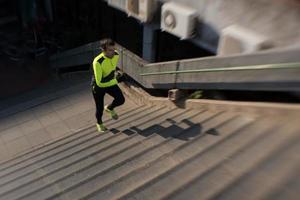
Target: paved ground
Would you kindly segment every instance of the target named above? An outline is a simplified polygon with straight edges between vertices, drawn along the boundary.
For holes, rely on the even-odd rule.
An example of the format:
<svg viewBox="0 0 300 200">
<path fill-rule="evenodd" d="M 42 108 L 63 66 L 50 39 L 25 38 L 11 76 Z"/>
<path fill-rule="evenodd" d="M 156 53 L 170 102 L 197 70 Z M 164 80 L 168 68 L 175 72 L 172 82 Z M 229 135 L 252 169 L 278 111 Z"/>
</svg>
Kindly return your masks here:
<svg viewBox="0 0 300 200">
<path fill-rule="evenodd" d="M 56 82 L 51 82 L 35 90 L 15 97 L 0 103 L 0 160 L 4 160 L 30 149 L 40 146 L 54 139 L 57 139 L 75 132 L 84 127 L 94 125 L 95 121 L 95 106 L 89 86 L 89 82 L 88 78 L 77 76 L 77 78 L 73 80 L 68 80 Z M 109 96 L 105 99 L 106 103 L 111 100 Z M 78 79 L 82 81 L 78 84 Z M 125 108 L 129 102 L 125 104 Z"/>
</svg>

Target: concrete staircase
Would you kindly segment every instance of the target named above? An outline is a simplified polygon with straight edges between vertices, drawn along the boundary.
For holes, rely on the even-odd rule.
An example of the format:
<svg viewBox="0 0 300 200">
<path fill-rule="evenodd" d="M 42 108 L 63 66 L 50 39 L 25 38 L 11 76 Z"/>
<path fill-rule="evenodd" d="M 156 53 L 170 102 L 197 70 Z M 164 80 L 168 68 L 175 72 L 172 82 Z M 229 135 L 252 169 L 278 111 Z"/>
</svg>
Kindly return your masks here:
<svg viewBox="0 0 300 200">
<path fill-rule="evenodd" d="M 18 200 L 22 199 L 35 200 L 47 199 L 51 200 L 102 199 L 211 199 L 278 199 L 275 193 L 279 191 L 283 199 L 296 199 L 299 187 L 300 151 L 300 143 L 299 126 L 296 119 L 286 116 L 282 118 L 272 119 L 261 114 L 256 115 L 219 108 L 213 109 L 202 106 L 193 108 L 181 109 L 160 104 L 154 105 L 137 105 L 132 103 L 119 110 L 121 118 L 117 121 L 106 118 L 105 122 L 111 131 L 101 134 L 97 133 L 93 125 L 57 140 L 51 142 L 0 164 L 0 200 Z M 292 188 L 286 189 L 285 185 L 291 182 Z"/>
</svg>

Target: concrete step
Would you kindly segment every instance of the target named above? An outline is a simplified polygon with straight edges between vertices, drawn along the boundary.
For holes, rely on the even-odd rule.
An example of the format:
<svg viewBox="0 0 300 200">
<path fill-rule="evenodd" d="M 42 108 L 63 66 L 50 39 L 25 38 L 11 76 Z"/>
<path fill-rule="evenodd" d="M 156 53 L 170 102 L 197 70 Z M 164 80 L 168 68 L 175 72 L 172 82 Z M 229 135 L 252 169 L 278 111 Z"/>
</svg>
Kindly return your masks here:
<svg viewBox="0 0 300 200">
<path fill-rule="evenodd" d="M 108 152 L 114 151 L 112 152 L 118 151 L 122 152 L 125 147 L 124 146 L 124 145 L 119 144 L 116 146 L 112 146 L 112 148 L 110 148 Z M 61 169 L 62 171 L 57 175 L 57 179 L 60 180 L 62 176 L 66 176 L 66 174 L 68 174 L 70 170 L 71 169 L 67 168 L 65 169 L 67 170 Z M 105 152 L 101 151 L 100 150 L 98 157 L 100 156 L 100 158 L 106 155 Z M 39 198 L 41 196 L 39 195 L 46 194 L 44 189 L 42 191 L 38 193 Z M 87 164 L 91 162 L 91 161 L 95 162 L 95 160 L 88 160 L 88 159 L 83 163 L 86 164 Z M 81 163 L 79 163 L 78 167 L 83 167 L 83 164 Z M 177 114 L 175 113 L 171 115 L 169 115 L 169 117 L 173 117 L 174 114 Z M 68 180 L 67 177 L 63 177 L 62 181 L 63 180 L 65 179 Z M 139 135 L 140 134 L 135 134 L 135 137 L 138 137 Z M 131 145 L 131 148 L 135 147 L 135 143 L 134 145 Z M 71 179 L 73 174 L 74 173 L 71 173 Z M 96 170 L 97 173 L 97 169 L 99 170 L 100 169 L 98 167 Z M 161 110 L 161 111 L 167 113 L 163 110 Z M 157 120 L 162 120 L 158 118 L 157 118 Z M 92 165 L 89 167 L 93 167 L 93 163 Z M 7 198 L 7 196 L 6 196 L 2 198 Z M 142 150 L 144 147 L 141 146 Z M 96 155 L 92 156 L 95 157 L 96 157 Z M 86 175 L 82 176 L 85 177 L 86 177 Z M 176 111 L 177 113 L 178 115 L 178 111 Z M 133 142 L 137 139 L 131 141 L 133 141 Z M 132 154 L 128 154 L 129 156 Z M 76 174 L 78 173 L 80 172 L 76 172 Z M 144 138 L 143 136 L 140 137 Z M 182 112 L 182 111 L 183 110 L 179 111 Z M 16 191 L 13 192 L 16 193 Z M 48 189 L 50 188 L 45 188 Z M 121 157 L 123 157 L 122 155 Z M 117 161 L 116 159 L 115 161 Z M 73 165 L 72 167 L 74 167 Z M 128 147 L 128 144 L 127 145 Z M 122 149 L 119 149 L 120 148 Z"/>
<path fill-rule="evenodd" d="M 192 119 L 184 120 L 180 125 L 177 135 L 173 135 L 169 140 L 172 142 L 158 152 L 162 152 L 154 159 L 139 167 L 131 167 L 131 171 L 127 172 L 123 172 L 122 176 L 118 174 L 119 170 L 115 170 L 110 173 L 105 174 L 106 178 L 101 177 L 101 182 L 98 178 L 97 186 L 96 184 L 93 192 L 81 190 L 74 194 L 87 194 L 84 196 L 80 195 L 81 199 L 116 199 L 122 196 L 155 178 L 178 164 L 203 149 L 199 148 L 199 144 L 195 145 L 195 141 L 202 140 L 203 137 L 210 137 L 213 141 L 216 137 L 205 133 L 214 127 L 232 119 L 233 116 L 219 112 L 209 112 L 202 115 L 195 115 Z M 115 180 L 111 180 L 112 175 L 113 173 L 117 174 Z M 197 122 L 200 122 L 201 127 Z M 168 130 L 169 133 L 173 131 Z M 192 147 L 193 151 L 190 151 Z M 183 157 L 178 157 L 180 155 Z"/>
<path fill-rule="evenodd" d="M 283 199 L 296 200 L 298 199 L 298 192 L 300 189 L 300 168 L 298 168 L 296 172 L 293 172 L 293 175 L 288 178 L 289 179 L 284 179 L 284 185 L 285 187 L 280 186 L 275 188 L 273 192 L 269 192 L 269 194 L 265 195 L 264 199 L 269 200 L 279 200 Z"/>
<path fill-rule="evenodd" d="M 294 199 L 300 182 L 294 179 L 299 177 L 300 162 L 299 157 L 300 138 L 297 133 L 299 128 L 297 115 L 281 115 L 274 112 L 275 119 L 268 113 L 263 112 L 251 113 L 247 108 L 233 109 L 223 106 L 208 106 L 204 103 L 185 109 L 169 107 L 164 104 L 138 106 L 131 101 L 117 109 L 121 119 L 114 121 L 109 119 L 108 115 L 104 115 L 105 124 L 111 129 L 101 134 L 96 132 L 95 124 L 90 125 L 79 130 L 75 133 L 46 144 L 0 164 L 0 200 L 37 200 L 44 199 L 53 200 L 96 199 L 147 199 L 155 200 L 162 199 L 279 199 L 273 195 L 282 190 L 281 196 L 285 199 Z M 82 94 L 70 99 L 75 102 L 92 103 Z M 92 109 L 90 109 L 86 116 L 90 115 Z M 71 113 L 76 111 L 71 109 Z"/>
<path fill-rule="evenodd" d="M 51 155 L 54 156 L 63 149 L 65 150 L 91 138 L 96 137 L 93 133 L 95 129 L 94 123 L 92 126 L 89 126 L 73 134 L 63 138 L 50 142 L 47 144 L 35 149 L 33 149 L 23 154 L 0 164 L 0 173 L 6 174 L 13 169 L 20 168 L 20 166 L 25 166 L 32 162 L 46 158 Z M 125 118 L 135 115 L 135 112 L 138 112 L 143 107 L 137 107 L 134 106 L 130 107 L 121 107 L 119 111 L 120 117 Z M 108 126 L 115 122 L 106 115 L 104 115 L 104 121 Z"/>
<path fill-rule="evenodd" d="M 100 135 L 96 131 L 95 125 L 92 129 L 81 133 L 84 134 L 84 137 L 78 139 L 74 139 L 69 142 L 68 140 L 63 142 L 60 146 L 62 148 L 53 147 L 47 148 L 46 151 L 51 150 L 55 150 L 48 153 L 51 155 L 44 154 L 40 154 L 40 156 L 36 158 L 34 157 L 29 159 L 27 165 L 24 165 L 22 162 L 17 165 L 9 167 L 5 170 L 1 171 L 0 176 L 1 185 L 5 185 L 8 182 L 32 172 L 37 168 L 43 167 L 51 163 L 55 163 L 59 160 L 63 161 L 65 157 L 74 156 L 76 152 L 81 152 L 86 149 L 87 149 L 92 145 L 97 144 L 97 142 L 105 142 L 110 139 L 117 136 L 116 134 L 112 134 L 108 132 Z M 116 125 L 120 124 L 121 126 L 125 123 L 126 124 L 128 120 L 134 120 L 136 116 L 142 112 L 148 111 L 145 113 L 154 112 L 149 110 L 152 107 L 148 106 L 149 107 L 142 107 L 133 111 L 133 113 L 129 114 L 124 119 L 117 122 Z"/>
<path fill-rule="evenodd" d="M 66 179 L 56 184 L 61 186 L 61 192 L 48 199 L 58 199 L 63 198 L 60 196 L 67 196 L 72 198 L 78 195 L 77 192 L 79 189 L 81 192 L 85 191 L 85 193 L 96 188 L 99 183 L 103 183 L 103 181 L 112 181 L 118 178 L 121 174 L 128 173 L 136 167 L 145 165 L 145 163 L 157 158 L 161 154 L 171 150 L 175 147 L 175 142 L 173 147 L 169 145 L 172 144 L 168 142 L 172 137 L 180 132 L 179 127 L 175 132 L 174 125 L 167 120 L 161 123 L 162 126 L 170 126 L 162 131 L 156 133 L 149 129 L 145 131 L 147 132 L 154 133 L 147 137 L 143 137 L 144 139 L 137 144 L 129 148 L 120 154 L 115 156 L 115 157 L 104 161 L 98 162 L 97 166 L 94 166 L 94 171 L 90 171 L 93 169 L 87 169 L 81 173 L 76 175 L 76 177 L 72 177 L 72 179 Z M 185 118 L 190 117 L 190 113 L 194 115 L 198 113 L 191 111 L 188 113 L 184 114 L 174 117 L 175 121 Z M 87 178 L 85 178 L 87 174 L 91 175 Z M 65 188 L 63 187 L 68 186 Z"/>
<path fill-rule="evenodd" d="M 214 188 L 206 191 L 203 196 L 203 199 L 267 199 L 268 196 L 277 192 L 284 188 L 289 189 L 286 185 L 286 180 L 296 179 L 295 175 L 299 172 L 300 166 L 300 159 L 299 155 L 300 149 L 300 137 L 297 130 L 293 129 L 290 125 L 267 132 L 263 137 L 262 137 L 251 143 L 246 147 L 247 151 L 242 151 L 238 152 L 220 166 L 212 169 L 210 173 L 203 177 L 198 177 L 196 183 L 199 187 L 203 186 L 208 187 L 208 178 L 210 183 L 214 185 Z M 223 174 L 220 184 L 214 181 L 217 176 L 220 177 Z M 297 199 L 297 197 L 292 195 L 290 198 L 284 198 L 287 199 Z M 195 193 L 193 198 L 190 199 L 197 199 Z"/>
<path fill-rule="evenodd" d="M 199 177 L 204 178 L 204 175 L 210 173 L 215 168 L 222 165 L 225 161 L 230 160 L 232 155 L 239 152 L 244 148 L 252 144 L 270 128 L 264 119 L 257 123 L 250 122 L 241 118 L 236 118 L 236 119 L 216 129 L 223 137 L 229 134 L 231 135 L 225 139 L 221 140 L 211 148 L 209 148 L 187 161 L 148 183 L 138 188 L 134 191 L 122 197 L 121 199 L 179 199 L 184 196 L 192 199 L 207 199 L 203 198 L 209 191 L 213 191 L 216 187 L 216 185 L 222 185 L 224 175 L 218 174 L 220 176 L 208 180 L 219 182 L 221 183 L 213 183 L 209 182 L 203 185 L 196 185 L 193 181 L 194 179 Z M 191 190 L 191 188 L 196 188 L 200 190 L 195 190 L 187 196 L 186 192 Z M 185 193 L 182 197 L 178 193 L 182 192 L 183 188 Z M 171 181 L 174 184 L 164 184 Z M 259 131 L 255 130 L 260 127 Z M 152 195 L 148 194 L 152 193 Z"/>
<path fill-rule="evenodd" d="M 86 79 L 83 83 L 84 78 L 74 78 L 74 80 L 66 80 L 56 81 L 52 80 L 38 88 L 26 93 L 4 100 L 0 101 L 0 118 L 9 116 L 22 111 L 27 110 L 38 105 L 51 101 L 53 101 L 59 98 L 82 91 L 89 89 L 89 83 Z"/>
<path fill-rule="evenodd" d="M 121 150 L 127 146 L 131 145 L 137 140 L 130 136 L 132 135 L 128 135 L 123 133 L 114 134 L 104 142 L 104 140 L 100 141 L 101 145 L 96 146 L 86 149 L 89 151 L 85 152 L 80 151 L 80 153 L 75 154 L 76 152 L 70 157 L 64 157 L 57 161 L 52 161 L 52 165 L 41 166 L 37 169 L 33 169 L 36 171 L 41 171 L 53 173 L 59 171 L 58 175 L 51 177 L 56 177 L 56 179 L 61 178 L 63 174 L 65 174 L 75 169 L 78 170 L 76 167 L 82 167 L 83 164 L 87 164 L 92 161 L 89 157 L 93 157 L 101 152 L 101 156 L 105 156 L 102 151 L 107 151 L 113 154 L 113 152 L 121 148 Z M 162 107 L 158 107 L 157 109 L 151 109 L 157 112 L 150 113 L 144 112 L 145 116 L 147 116 L 146 120 L 153 118 L 152 120 L 154 120 L 160 116 L 168 110 L 167 108 L 162 109 Z M 15 182 L 10 182 L 10 184 L 5 184 L 4 188 L 1 189 L 1 191 L 5 191 L 3 189 L 7 188 L 12 189 L 7 186 L 15 187 L 17 181 L 17 185 L 20 184 L 20 180 L 15 178 Z M 21 193 L 27 192 L 33 188 L 31 183 L 30 185 L 26 184 L 27 189 L 22 189 Z M 45 178 L 44 176 L 40 176 L 39 181 L 35 183 L 36 187 L 41 185 L 43 181 L 40 180 Z M 139 121 L 142 123 L 144 123 L 141 118 L 138 119 L 140 120 L 135 120 L 136 124 Z M 26 182 L 28 177 L 22 177 L 22 180 Z M 118 148 L 111 149 L 111 147 L 115 146 L 116 144 Z M 31 178 L 34 177 L 32 174 L 28 174 Z M 3 198 L 9 198 L 5 194 Z M 77 164 L 80 160 L 84 163 L 81 163 Z M 69 167 L 68 170 L 63 170 L 67 167 Z M 13 195 L 17 194 L 16 190 Z M 136 134 L 136 138 L 140 135 Z M 38 172 L 36 176 L 40 175 Z M 41 165 L 40 163 L 35 165 Z M 135 116 L 139 117 L 138 115 Z"/>
</svg>

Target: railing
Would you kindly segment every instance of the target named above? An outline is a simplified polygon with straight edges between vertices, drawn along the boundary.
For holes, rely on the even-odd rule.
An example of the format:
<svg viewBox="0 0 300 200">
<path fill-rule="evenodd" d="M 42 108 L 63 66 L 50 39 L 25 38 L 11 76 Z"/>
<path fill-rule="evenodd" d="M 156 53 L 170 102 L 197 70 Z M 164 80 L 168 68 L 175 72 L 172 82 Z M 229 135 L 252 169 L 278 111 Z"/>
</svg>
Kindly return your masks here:
<svg viewBox="0 0 300 200">
<path fill-rule="evenodd" d="M 170 71 L 158 72 L 153 72 L 139 74 L 142 76 L 159 75 L 174 74 L 195 73 L 210 72 L 215 72 L 234 71 L 254 70 L 258 70 L 277 69 L 300 69 L 300 63 L 283 63 L 279 64 L 257 65 L 242 66 L 236 67 L 230 67 L 210 68 L 203 69 L 187 70 Z"/>
<path fill-rule="evenodd" d="M 144 60 L 122 46 L 118 46 L 120 57 L 119 67 L 126 73 L 146 88 L 163 89 L 170 89 L 174 88 L 183 89 L 215 89 L 238 90 L 252 90 L 275 91 L 300 91 L 300 49 L 293 49 L 277 50 L 261 52 L 257 52 L 253 54 L 235 55 L 223 57 L 209 57 L 179 60 L 156 63 L 148 63 Z M 51 64 L 54 69 L 58 68 L 69 67 L 85 64 L 90 64 L 95 56 L 99 53 L 99 42 L 94 42 L 68 51 L 52 57 Z"/>
</svg>

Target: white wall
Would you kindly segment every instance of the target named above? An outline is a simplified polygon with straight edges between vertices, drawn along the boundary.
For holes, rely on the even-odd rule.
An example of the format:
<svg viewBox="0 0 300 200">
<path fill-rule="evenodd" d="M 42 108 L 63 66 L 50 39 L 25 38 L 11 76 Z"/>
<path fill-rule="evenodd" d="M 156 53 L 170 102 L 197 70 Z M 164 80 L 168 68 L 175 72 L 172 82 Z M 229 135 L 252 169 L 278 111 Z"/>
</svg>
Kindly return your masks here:
<svg viewBox="0 0 300 200">
<path fill-rule="evenodd" d="M 300 1 L 296 0 L 166 0 L 161 2 L 167 2 L 171 1 L 180 3 L 197 9 L 199 13 L 199 20 L 210 26 L 214 30 L 218 33 L 224 28 L 234 24 L 239 25 L 254 31 L 257 33 L 265 36 L 272 40 L 275 47 L 276 48 L 291 46 L 300 46 Z M 207 38 L 202 38 L 202 40 L 207 40 Z"/>
</svg>

